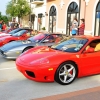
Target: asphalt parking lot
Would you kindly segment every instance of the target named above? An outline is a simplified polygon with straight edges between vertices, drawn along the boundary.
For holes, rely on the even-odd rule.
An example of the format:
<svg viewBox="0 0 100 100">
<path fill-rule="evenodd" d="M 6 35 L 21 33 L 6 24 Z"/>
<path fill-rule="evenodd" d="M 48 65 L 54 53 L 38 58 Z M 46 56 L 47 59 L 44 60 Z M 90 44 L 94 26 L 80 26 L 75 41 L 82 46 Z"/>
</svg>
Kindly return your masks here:
<svg viewBox="0 0 100 100">
<path fill-rule="evenodd" d="M 63 86 L 55 82 L 49 83 L 47 83 L 35 82 L 25 78 L 19 71 L 18 72 L 15 65 L 15 61 L 9 60 L 7 60 L 3 58 L 2 57 L 0 54 L 0 100 L 36 100 L 37 98 L 41 98 L 43 97 L 55 95 L 59 94 L 68 93 L 80 90 L 87 89 L 95 87 L 100 86 L 100 75 L 96 75 L 88 77 L 80 78 L 81 79 L 76 79 L 73 83 L 69 85 Z"/>
</svg>

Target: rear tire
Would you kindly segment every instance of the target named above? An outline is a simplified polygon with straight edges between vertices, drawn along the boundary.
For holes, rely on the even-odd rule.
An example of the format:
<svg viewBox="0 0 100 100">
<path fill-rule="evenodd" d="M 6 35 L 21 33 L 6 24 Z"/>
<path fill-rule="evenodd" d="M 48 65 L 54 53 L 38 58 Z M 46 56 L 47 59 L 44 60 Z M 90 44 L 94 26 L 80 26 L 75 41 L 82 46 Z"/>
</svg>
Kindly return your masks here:
<svg viewBox="0 0 100 100">
<path fill-rule="evenodd" d="M 77 66 L 72 62 L 68 61 L 69 62 L 66 62 L 60 65 L 55 74 L 55 81 L 60 84 L 63 85 L 67 85 L 71 83 L 76 79 L 78 72 Z"/>
</svg>

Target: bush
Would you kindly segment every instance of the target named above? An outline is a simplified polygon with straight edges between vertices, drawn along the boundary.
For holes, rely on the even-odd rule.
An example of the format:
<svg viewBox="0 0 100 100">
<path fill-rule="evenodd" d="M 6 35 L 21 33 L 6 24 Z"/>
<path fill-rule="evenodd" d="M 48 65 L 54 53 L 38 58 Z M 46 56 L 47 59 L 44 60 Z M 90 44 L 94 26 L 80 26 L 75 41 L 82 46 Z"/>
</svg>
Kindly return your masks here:
<svg viewBox="0 0 100 100">
<path fill-rule="evenodd" d="M 45 26 L 44 28 L 43 26 L 42 30 L 46 30 Z"/>
</svg>

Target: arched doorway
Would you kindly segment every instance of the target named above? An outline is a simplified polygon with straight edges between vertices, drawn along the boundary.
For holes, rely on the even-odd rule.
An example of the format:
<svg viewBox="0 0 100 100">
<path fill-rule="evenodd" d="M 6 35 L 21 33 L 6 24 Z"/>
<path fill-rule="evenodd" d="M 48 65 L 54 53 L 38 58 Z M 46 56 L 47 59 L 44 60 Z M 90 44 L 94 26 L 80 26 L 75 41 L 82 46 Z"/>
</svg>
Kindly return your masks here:
<svg viewBox="0 0 100 100">
<path fill-rule="evenodd" d="M 69 35 L 70 35 L 70 29 L 71 23 L 75 17 L 76 18 L 79 20 L 79 10 L 78 6 L 76 2 L 72 2 L 69 6 L 67 12 L 67 21 L 66 34 Z"/>
<path fill-rule="evenodd" d="M 100 36 L 100 1 L 99 1 L 96 8 L 95 20 L 95 24 L 94 35 L 96 36 Z"/>
<path fill-rule="evenodd" d="M 53 6 L 50 8 L 49 15 L 49 32 L 51 33 L 56 32 L 56 16 L 57 14 L 55 6 Z"/>
</svg>

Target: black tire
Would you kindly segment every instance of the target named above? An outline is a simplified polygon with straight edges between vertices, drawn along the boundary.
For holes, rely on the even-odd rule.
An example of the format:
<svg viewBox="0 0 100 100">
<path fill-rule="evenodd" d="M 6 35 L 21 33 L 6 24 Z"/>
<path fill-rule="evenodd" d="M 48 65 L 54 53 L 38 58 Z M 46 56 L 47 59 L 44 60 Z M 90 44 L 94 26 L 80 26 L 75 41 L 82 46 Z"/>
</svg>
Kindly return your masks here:
<svg viewBox="0 0 100 100">
<path fill-rule="evenodd" d="M 28 47 L 24 49 L 22 53 L 32 48 L 34 47 Z"/>
<path fill-rule="evenodd" d="M 77 66 L 72 62 L 68 61 L 69 62 L 65 62 L 59 66 L 55 74 L 55 81 L 60 84 L 63 85 L 67 85 L 73 82 L 77 76 L 78 72 Z"/>
</svg>

